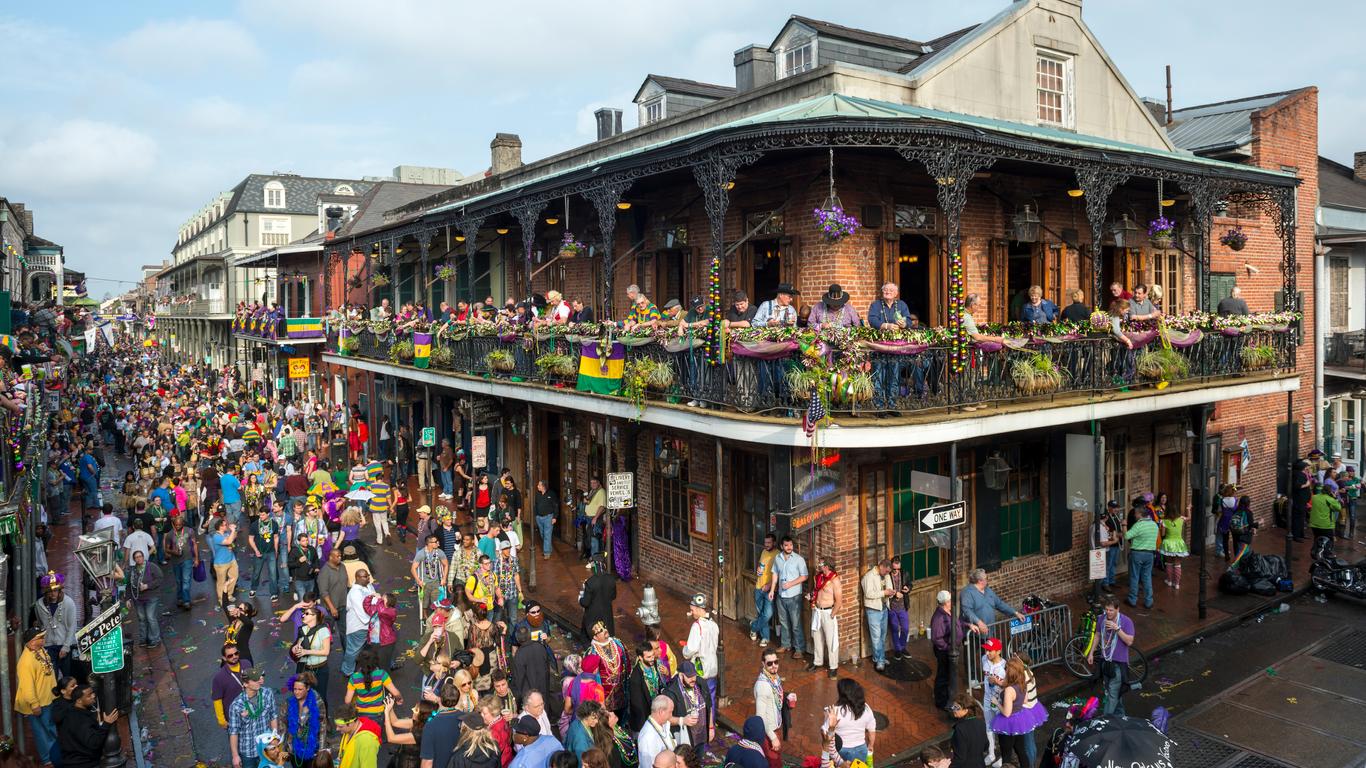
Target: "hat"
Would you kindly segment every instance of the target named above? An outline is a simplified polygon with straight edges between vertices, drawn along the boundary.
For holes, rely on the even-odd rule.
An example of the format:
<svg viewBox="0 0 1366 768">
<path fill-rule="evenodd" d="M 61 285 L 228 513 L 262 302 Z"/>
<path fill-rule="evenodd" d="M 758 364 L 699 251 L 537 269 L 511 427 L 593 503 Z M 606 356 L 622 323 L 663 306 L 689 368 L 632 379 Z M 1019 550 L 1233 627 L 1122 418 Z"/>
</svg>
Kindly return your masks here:
<svg viewBox="0 0 1366 768">
<path fill-rule="evenodd" d="M 608 630 L 607 625 L 602 621 L 597 621 L 592 625 L 590 634 L 595 635 L 602 631 Z"/>
<path fill-rule="evenodd" d="M 46 635 L 46 630 L 38 627 L 31 627 L 26 629 L 22 636 L 22 642 L 26 645 L 34 639 L 38 637 Z"/>
<path fill-rule="evenodd" d="M 462 448 L 456 451 L 456 456 L 461 456 L 466 455 L 466 451 Z"/>
<path fill-rule="evenodd" d="M 1116 509 L 1120 507 L 1119 502 L 1113 499 L 1107 501 L 1106 505 L 1107 509 Z"/>
<path fill-rule="evenodd" d="M 482 714 L 477 710 L 466 715 L 463 719 L 464 726 L 472 730 L 481 730 L 487 727 Z"/>
<path fill-rule="evenodd" d="M 1312 458 L 1315 457 L 1323 457 L 1325 453 L 1321 450 L 1317 448 L 1310 450 L 1307 456 Z"/>
<path fill-rule="evenodd" d="M 844 292 L 839 284 L 831 284 L 826 293 L 820 298 L 826 307 L 833 310 L 837 310 L 843 307 L 847 302 L 849 298 L 848 294 Z"/>
<path fill-rule="evenodd" d="M 281 742 L 282 738 L 277 734 L 271 731 L 267 731 L 260 734 L 255 738 L 255 742 L 260 752 L 263 752 L 271 747 L 273 743 Z"/>
<path fill-rule="evenodd" d="M 240 673 L 240 678 L 244 681 L 259 681 L 263 680 L 263 674 L 260 670 L 253 668 L 245 668 Z"/>
<path fill-rule="evenodd" d="M 988 638 L 982 642 L 981 646 L 984 651 L 1001 651 L 1003 647 L 1000 639 L 994 638 Z"/>
<path fill-rule="evenodd" d="M 697 593 L 692 596 L 689 604 L 693 607 L 699 608 L 705 611 L 708 609 L 708 599 L 706 595 L 702 593 Z"/>
<path fill-rule="evenodd" d="M 696 665 L 692 660 L 684 659 L 679 664 L 679 674 L 686 676 L 696 676 L 697 672 Z"/>
<path fill-rule="evenodd" d="M 676 299 L 671 299 L 664 305 L 663 309 L 668 310 L 681 307 L 681 303 Z"/>
<path fill-rule="evenodd" d="M 702 308 L 705 304 L 705 299 L 700 295 L 694 295 L 689 303 L 690 308 L 694 309 L 694 310 Z"/>
<path fill-rule="evenodd" d="M 434 608 L 446 610 L 453 610 L 454 605 L 448 597 L 434 602 Z"/>
<path fill-rule="evenodd" d="M 528 736 L 539 736 L 541 731 L 539 721 L 535 718 L 529 715 L 522 715 L 513 726 L 513 733 Z"/>
<path fill-rule="evenodd" d="M 942 605 L 948 603 L 952 598 L 952 594 L 947 590 L 940 590 L 936 595 L 936 600 L 937 604 Z"/>
<path fill-rule="evenodd" d="M 47 591 L 55 589 L 61 589 L 64 585 L 65 578 L 63 574 L 60 574 L 53 571 L 49 571 L 44 576 L 40 577 L 39 582 L 40 587 L 43 591 Z"/>
<path fill-rule="evenodd" d="M 416 509 L 416 512 L 420 514 L 431 514 L 431 509 L 429 505 L 423 504 Z"/>
<path fill-rule="evenodd" d="M 1334 452 L 1331 456 L 1332 459 L 1338 459 L 1342 458 L 1342 454 L 1338 452 Z"/>
<path fill-rule="evenodd" d="M 795 289 L 790 283 L 782 282 L 774 289 L 775 295 L 777 294 L 800 295 L 800 291 Z"/>
</svg>

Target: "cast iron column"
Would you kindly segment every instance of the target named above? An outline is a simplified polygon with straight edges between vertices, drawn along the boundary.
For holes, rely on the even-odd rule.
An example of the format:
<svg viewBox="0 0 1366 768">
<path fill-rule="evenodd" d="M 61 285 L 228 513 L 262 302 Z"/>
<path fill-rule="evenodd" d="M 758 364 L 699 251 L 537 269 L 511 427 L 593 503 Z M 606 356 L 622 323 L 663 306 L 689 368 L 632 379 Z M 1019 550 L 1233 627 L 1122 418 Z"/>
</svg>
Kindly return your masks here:
<svg viewBox="0 0 1366 768">
<path fill-rule="evenodd" d="M 614 250 L 617 206 L 622 196 L 633 182 L 623 176 L 617 176 L 583 193 L 595 209 L 598 217 L 599 231 L 603 241 L 603 252 L 602 257 L 603 271 L 602 280 L 604 295 L 600 322 L 610 321 L 612 317 L 612 308 L 614 273 L 613 254 Z"/>
<path fill-rule="evenodd" d="M 1108 201 L 1114 190 L 1128 179 L 1128 175 L 1118 171 L 1104 168 L 1088 167 L 1078 167 L 1075 171 L 1078 184 L 1084 195 L 1085 213 L 1091 229 L 1092 281 L 1092 297 L 1097 309 L 1105 311 L 1101 281 L 1102 240 Z"/>
</svg>

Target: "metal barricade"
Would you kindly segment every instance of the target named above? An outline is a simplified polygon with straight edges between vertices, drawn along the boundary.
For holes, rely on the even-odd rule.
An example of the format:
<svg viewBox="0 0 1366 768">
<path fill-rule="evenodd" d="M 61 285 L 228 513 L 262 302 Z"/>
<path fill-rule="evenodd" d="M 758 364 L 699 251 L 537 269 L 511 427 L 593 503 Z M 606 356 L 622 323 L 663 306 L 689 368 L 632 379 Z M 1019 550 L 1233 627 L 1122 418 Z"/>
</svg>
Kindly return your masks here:
<svg viewBox="0 0 1366 768">
<path fill-rule="evenodd" d="M 1021 622 L 1011 617 L 989 624 L 987 633 L 970 632 L 966 635 L 964 656 L 967 678 L 972 689 L 982 685 L 981 659 L 983 654 L 981 644 L 986 638 L 994 637 L 1003 641 L 1003 657 L 1007 659 L 1016 652 L 1022 652 L 1029 657 L 1031 668 L 1062 661 L 1066 647 L 1072 636 L 1072 621 L 1069 605 L 1054 602 L 1041 610 L 1025 614 L 1025 621 Z"/>
</svg>

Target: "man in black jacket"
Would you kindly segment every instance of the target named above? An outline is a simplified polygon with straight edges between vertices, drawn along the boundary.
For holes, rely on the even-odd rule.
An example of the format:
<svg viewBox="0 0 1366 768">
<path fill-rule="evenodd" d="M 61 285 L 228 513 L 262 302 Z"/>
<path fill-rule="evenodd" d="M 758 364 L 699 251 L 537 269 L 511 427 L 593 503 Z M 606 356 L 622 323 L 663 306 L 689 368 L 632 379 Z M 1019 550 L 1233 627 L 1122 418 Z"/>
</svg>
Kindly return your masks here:
<svg viewBox="0 0 1366 768">
<path fill-rule="evenodd" d="M 650 716 L 655 697 L 663 693 L 663 688 L 669 682 L 658 662 L 658 645 L 647 640 L 638 646 L 636 659 L 627 681 L 628 715 L 631 732 L 638 733 Z M 675 713 L 679 712 L 675 702 Z"/>
<path fill-rule="evenodd" d="M 542 641 L 532 639 L 530 629 L 526 626 L 518 626 L 514 633 L 514 642 L 517 646 L 511 665 L 511 684 L 518 701 L 525 702 L 529 693 L 536 691 L 544 694 L 548 706 L 552 699 L 561 698 L 550 694 L 556 691 L 551 686 L 552 676 L 558 674 L 558 663 L 552 649 Z M 556 719 L 558 715 L 552 711 L 552 719 Z"/>
<path fill-rule="evenodd" d="M 117 708 L 101 716 L 96 713 L 96 697 L 93 687 L 87 684 L 76 688 L 74 705 L 64 718 L 59 738 L 59 746 L 65 768 L 96 768 L 100 763 L 109 726 L 117 722 L 119 716 Z"/>
<path fill-rule="evenodd" d="M 583 622 L 581 628 L 585 636 L 590 637 L 594 634 L 590 629 L 599 621 L 603 622 L 611 636 L 615 636 L 614 609 L 614 601 L 616 597 L 616 578 L 607 567 L 606 560 L 601 554 L 591 560 L 587 566 L 593 573 L 584 583 L 579 600 L 580 606 L 584 608 Z"/>
</svg>

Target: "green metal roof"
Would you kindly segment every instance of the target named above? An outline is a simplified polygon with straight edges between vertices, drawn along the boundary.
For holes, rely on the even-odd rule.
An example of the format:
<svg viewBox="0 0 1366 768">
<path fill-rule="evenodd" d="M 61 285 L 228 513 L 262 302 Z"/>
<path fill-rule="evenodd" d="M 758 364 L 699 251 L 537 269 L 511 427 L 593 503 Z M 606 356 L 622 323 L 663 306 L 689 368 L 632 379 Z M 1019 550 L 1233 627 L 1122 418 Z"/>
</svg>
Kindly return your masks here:
<svg viewBox="0 0 1366 768">
<path fill-rule="evenodd" d="M 423 213 L 428 215 L 467 207 L 482 200 L 548 181 L 557 177 L 637 156 L 710 134 L 749 127 L 824 119 L 919 120 L 951 124 L 998 134 L 1093 150 L 1120 152 L 1178 161 L 1207 167 L 1260 173 L 1279 178 L 1296 178 L 1295 174 L 1206 158 L 1185 152 L 1177 152 L 1055 129 L 840 94 L 828 94 L 770 110 L 719 125 L 633 148 L 602 158 L 593 159 L 547 176 L 543 176 L 443 205 Z"/>
</svg>

